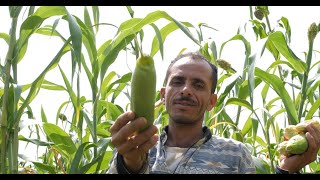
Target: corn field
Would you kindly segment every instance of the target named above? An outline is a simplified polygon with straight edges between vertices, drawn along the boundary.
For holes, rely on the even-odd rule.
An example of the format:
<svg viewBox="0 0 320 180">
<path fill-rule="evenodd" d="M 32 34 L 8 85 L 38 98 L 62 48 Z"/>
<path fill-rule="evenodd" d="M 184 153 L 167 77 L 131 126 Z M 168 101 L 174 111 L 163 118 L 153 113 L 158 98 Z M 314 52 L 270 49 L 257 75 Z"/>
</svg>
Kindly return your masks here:
<svg viewBox="0 0 320 180">
<path fill-rule="evenodd" d="M 283 129 L 289 125 L 294 125 L 309 119 L 320 119 L 320 81 L 319 77 L 320 67 L 318 57 L 320 46 L 317 34 L 320 29 L 319 24 L 320 17 L 304 27 L 305 35 L 303 42 L 296 42 L 292 37 L 296 30 L 290 27 L 296 21 L 282 16 L 270 18 L 275 7 L 261 6 L 248 6 L 246 13 L 247 20 L 236 29 L 227 30 L 234 33 L 225 39 L 216 36 L 218 31 L 225 31 L 207 23 L 205 19 L 195 24 L 162 10 L 161 7 L 142 16 L 138 16 L 135 7 L 114 7 L 125 12 L 116 23 L 109 21 L 113 18 L 112 13 L 102 17 L 102 11 L 107 11 L 109 7 L 90 6 L 77 8 L 81 15 L 72 14 L 71 7 L 57 6 L 8 6 L 0 9 L 7 12 L 10 27 L 0 33 L 0 47 L 6 46 L 4 56 L 0 56 L 1 74 L 0 104 L 1 108 L 0 174 L 105 174 L 112 155 L 113 147 L 110 143 L 110 133 L 108 129 L 120 114 L 130 109 L 130 87 L 132 72 L 135 62 L 139 55 L 139 47 L 156 60 L 157 81 L 162 83 L 166 67 L 175 56 L 190 49 L 182 43 L 187 42 L 218 67 L 217 100 L 215 108 L 205 114 L 204 125 L 208 126 L 214 135 L 233 139 L 243 142 L 252 153 L 257 172 L 261 174 L 272 174 L 279 161 L 280 155 L 277 148 L 283 137 Z M 159 129 L 168 124 L 168 116 L 163 105 L 159 104 L 155 108 L 155 123 Z M 316 173 L 320 171 L 319 158 L 303 169 L 303 173 Z M 229 60 L 230 47 L 242 52 L 236 60 Z M 182 37 L 183 42 L 166 43 L 172 37 Z M 42 52 L 31 50 L 45 48 L 48 52 L 44 56 L 36 57 Z M 156 103 L 160 98 L 159 92 L 162 84 L 157 84 Z M 25 68 L 27 64 L 35 61 L 37 65 L 33 68 Z M 44 38 L 43 44 L 32 43 L 37 38 Z M 294 43 L 305 43 L 297 49 L 292 47 Z M 50 98 L 59 102 L 51 106 Z M 34 78 L 23 79 L 32 73 Z M 168 60 L 169 50 L 174 56 Z M 25 152 L 32 150 L 33 157 Z M 36 59 L 29 58 L 31 53 Z"/>
</svg>

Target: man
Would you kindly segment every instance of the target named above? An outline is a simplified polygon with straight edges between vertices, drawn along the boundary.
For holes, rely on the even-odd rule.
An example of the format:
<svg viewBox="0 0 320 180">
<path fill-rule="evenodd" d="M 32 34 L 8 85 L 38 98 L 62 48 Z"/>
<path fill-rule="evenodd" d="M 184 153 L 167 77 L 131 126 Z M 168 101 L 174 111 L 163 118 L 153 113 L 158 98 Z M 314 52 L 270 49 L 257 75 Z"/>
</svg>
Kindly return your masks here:
<svg viewBox="0 0 320 180">
<path fill-rule="evenodd" d="M 201 55 L 197 53 L 187 53 L 179 56 L 169 65 L 165 79 L 165 86 L 160 91 L 161 99 L 164 104 L 169 115 L 169 122 L 168 126 L 164 127 L 160 137 L 157 136 L 157 128 L 153 125 L 141 133 L 136 132 L 146 124 L 145 118 L 135 116 L 134 112 L 127 112 L 119 116 L 111 128 L 112 142 L 115 148 L 114 156 L 110 163 L 109 173 L 174 173 L 178 174 L 187 173 L 208 173 L 213 174 L 217 173 L 240 174 L 255 173 L 255 167 L 250 153 L 242 143 L 231 139 L 213 136 L 208 128 L 202 125 L 205 111 L 210 111 L 215 105 L 217 98 L 215 91 L 217 80 L 217 70 L 215 66 L 208 61 Z M 315 160 L 319 147 L 320 133 L 310 125 L 308 129 L 307 137 L 309 141 L 309 148 L 306 153 L 283 159 L 277 169 L 277 173 L 292 173 L 296 172 L 309 163 Z"/>
</svg>

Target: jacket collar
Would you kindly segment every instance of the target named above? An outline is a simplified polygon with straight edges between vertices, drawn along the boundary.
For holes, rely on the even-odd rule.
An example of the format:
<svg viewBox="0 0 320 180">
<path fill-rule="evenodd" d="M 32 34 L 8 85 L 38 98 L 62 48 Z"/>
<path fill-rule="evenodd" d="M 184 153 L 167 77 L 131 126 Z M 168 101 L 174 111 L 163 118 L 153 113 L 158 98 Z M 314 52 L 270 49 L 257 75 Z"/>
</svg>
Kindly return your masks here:
<svg viewBox="0 0 320 180">
<path fill-rule="evenodd" d="M 204 137 L 199 140 L 194 146 L 198 146 L 198 145 L 206 143 L 212 136 L 212 134 L 210 130 L 207 126 L 203 126 L 202 131 L 203 129 L 204 135 Z M 163 146 L 164 146 L 164 145 L 168 138 L 168 127 L 170 126 L 166 125 L 167 126 L 163 127 L 162 132 L 160 136 L 160 141 Z"/>
</svg>

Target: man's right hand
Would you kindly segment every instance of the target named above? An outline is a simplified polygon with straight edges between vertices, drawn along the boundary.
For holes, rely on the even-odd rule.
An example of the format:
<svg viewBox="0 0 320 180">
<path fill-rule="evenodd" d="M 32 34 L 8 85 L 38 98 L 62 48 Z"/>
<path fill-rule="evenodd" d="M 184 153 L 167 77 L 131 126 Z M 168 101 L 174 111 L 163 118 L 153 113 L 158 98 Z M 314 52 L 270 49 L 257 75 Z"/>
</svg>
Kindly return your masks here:
<svg viewBox="0 0 320 180">
<path fill-rule="evenodd" d="M 297 172 L 307 165 L 316 160 L 318 151 L 319 151 L 320 147 L 320 131 L 311 123 L 306 126 L 307 131 L 306 135 L 308 142 L 308 147 L 307 151 L 302 154 L 296 155 L 295 155 L 288 157 L 282 156 L 280 159 L 280 168 L 286 170 L 290 173 L 294 173 Z"/>
<path fill-rule="evenodd" d="M 158 139 L 158 135 L 156 135 L 158 128 L 152 124 L 149 128 L 142 132 L 138 133 L 139 130 L 147 124 L 147 120 L 145 118 L 141 117 L 136 118 L 134 112 L 125 112 L 117 118 L 113 125 L 110 128 L 110 132 L 112 137 L 111 142 L 117 150 L 119 154 L 123 156 L 123 159 L 126 167 L 130 172 L 134 173 L 138 173 L 143 166 L 146 160 L 146 156 L 149 150 L 156 144 Z"/>
</svg>

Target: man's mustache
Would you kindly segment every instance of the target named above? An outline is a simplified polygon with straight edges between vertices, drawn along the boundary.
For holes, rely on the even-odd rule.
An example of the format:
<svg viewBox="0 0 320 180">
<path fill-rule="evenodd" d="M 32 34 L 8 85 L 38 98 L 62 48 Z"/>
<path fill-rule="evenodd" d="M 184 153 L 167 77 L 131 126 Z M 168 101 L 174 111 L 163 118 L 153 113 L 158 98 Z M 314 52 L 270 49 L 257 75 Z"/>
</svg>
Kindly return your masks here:
<svg viewBox="0 0 320 180">
<path fill-rule="evenodd" d="M 193 99 L 188 96 L 182 96 L 178 98 L 173 101 L 175 103 L 183 102 L 189 104 L 187 105 L 192 105 L 193 106 L 197 105 L 197 102 L 193 100 Z"/>
</svg>

